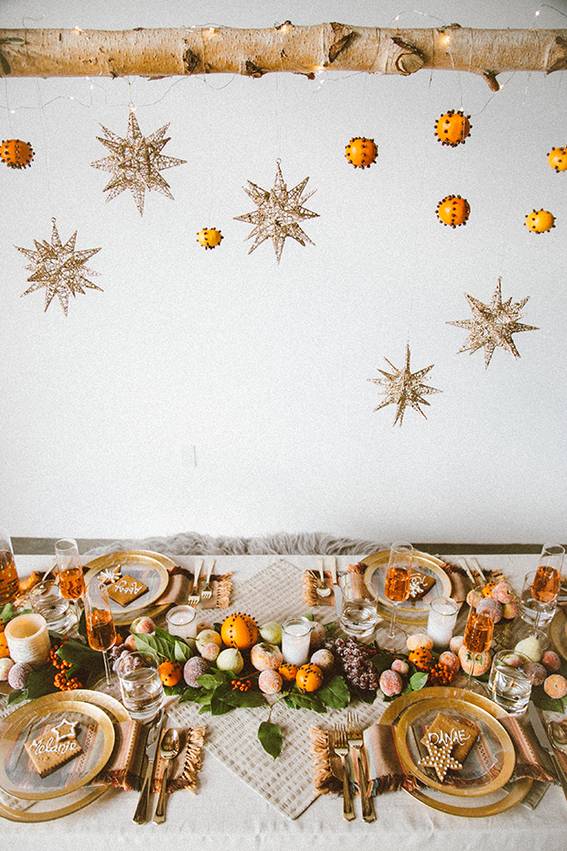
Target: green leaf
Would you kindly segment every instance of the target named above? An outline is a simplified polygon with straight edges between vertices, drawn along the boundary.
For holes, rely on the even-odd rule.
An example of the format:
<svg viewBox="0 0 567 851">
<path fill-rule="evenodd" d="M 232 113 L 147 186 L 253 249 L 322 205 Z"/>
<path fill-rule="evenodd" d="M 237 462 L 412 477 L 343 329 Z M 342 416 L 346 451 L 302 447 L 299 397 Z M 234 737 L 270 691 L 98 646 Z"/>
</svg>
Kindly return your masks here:
<svg viewBox="0 0 567 851">
<path fill-rule="evenodd" d="M 58 658 L 71 663 L 78 669 L 96 673 L 102 669 L 104 664 L 102 654 L 92 649 L 85 644 L 75 640 L 66 640 L 57 651 Z"/>
<path fill-rule="evenodd" d="M 428 672 L 415 672 L 411 677 L 409 681 L 410 686 L 412 691 L 417 691 L 422 689 L 426 685 L 428 678 Z"/>
<path fill-rule="evenodd" d="M 216 687 L 224 682 L 224 676 L 218 676 L 222 674 L 221 672 L 204 673 L 196 679 L 199 685 L 206 689 L 210 690 L 214 690 Z"/>
<path fill-rule="evenodd" d="M 265 721 L 259 725 L 257 735 L 260 742 L 264 750 L 275 759 L 280 755 L 283 744 L 283 734 L 280 725 Z"/>
<path fill-rule="evenodd" d="M 288 707 L 296 709 L 305 709 L 325 714 L 326 708 L 315 694 L 302 693 L 296 690 L 292 690 L 284 699 L 284 701 Z"/>
<path fill-rule="evenodd" d="M 228 702 L 225 698 L 231 687 L 226 684 L 220 684 L 214 691 L 211 696 L 211 704 L 210 702 L 211 714 L 214 716 L 225 714 L 233 710 L 235 707 Z"/>
<path fill-rule="evenodd" d="M 0 610 L 0 620 L 5 624 L 10 620 L 15 617 L 17 613 L 12 603 L 6 603 Z"/>
<path fill-rule="evenodd" d="M 34 699 L 57 690 L 53 682 L 53 667 L 49 664 L 32 670 L 29 675 L 26 682 L 27 699 Z"/>
<path fill-rule="evenodd" d="M 327 685 L 323 686 L 317 693 L 319 700 L 327 707 L 339 709 L 345 708 L 350 703 L 350 693 L 347 684 L 342 676 L 338 675 L 332 678 Z"/>
<path fill-rule="evenodd" d="M 254 691 L 242 692 L 236 690 L 232 690 L 226 694 L 225 701 L 235 707 L 242 707 L 253 708 L 262 706 L 266 704 L 266 700 L 263 694 Z"/>
<path fill-rule="evenodd" d="M 189 646 L 183 641 L 176 641 L 174 647 L 174 651 L 175 661 L 179 663 L 185 663 L 192 656 L 192 652 Z"/>
<path fill-rule="evenodd" d="M 28 699 L 27 689 L 20 689 L 11 692 L 8 697 L 7 704 L 12 705 L 21 701 Z"/>
</svg>

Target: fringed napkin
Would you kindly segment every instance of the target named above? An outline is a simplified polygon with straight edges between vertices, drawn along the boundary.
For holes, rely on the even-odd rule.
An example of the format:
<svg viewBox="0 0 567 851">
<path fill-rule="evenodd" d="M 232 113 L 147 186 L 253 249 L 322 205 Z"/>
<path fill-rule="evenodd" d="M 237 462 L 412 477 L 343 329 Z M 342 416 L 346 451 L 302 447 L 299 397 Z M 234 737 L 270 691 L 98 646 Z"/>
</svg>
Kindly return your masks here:
<svg viewBox="0 0 567 851">
<path fill-rule="evenodd" d="M 550 764 L 549 758 L 540 746 L 531 727 L 524 722 L 524 725 L 516 718 L 510 716 L 500 719 L 513 741 L 516 753 L 516 765 L 514 771 L 513 779 L 529 777 L 535 780 L 546 782 L 559 782 L 554 769 Z M 557 756 L 564 770 L 567 770 L 567 755 L 556 750 Z"/>
<path fill-rule="evenodd" d="M 167 789 L 169 793 L 182 789 L 188 789 L 193 792 L 197 791 L 198 775 L 202 765 L 203 747 L 206 731 L 206 727 L 195 727 L 193 728 L 177 728 L 180 735 L 181 745 L 180 753 L 172 762 L 167 783 Z M 154 776 L 153 791 L 160 792 L 166 761 L 158 753 Z"/>
<path fill-rule="evenodd" d="M 412 790 L 416 785 L 415 779 L 402 771 L 395 748 L 391 726 L 374 725 L 365 732 L 366 754 L 368 754 L 367 771 L 370 781 L 372 793 L 376 795 L 402 788 Z M 314 767 L 314 787 L 320 793 L 341 792 L 343 771 L 341 760 L 330 746 L 330 731 L 319 727 L 311 728 L 311 745 Z M 359 783 L 357 768 L 355 761 L 355 782 Z M 367 734 L 372 731 L 371 743 L 367 739 Z M 381 767 L 379 776 L 376 771 L 378 765 Z"/>
<path fill-rule="evenodd" d="M 199 608 L 204 609 L 210 609 L 214 608 L 221 609 L 229 608 L 231 604 L 231 598 L 233 586 L 232 579 L 232 573 L 226 573 L 221 575 L 211 577 L 212 598 L 208 600 L 200 599 Z"/>
<path fill-rule="evenodd" d="M 333 589 L 332 574 L 324 570 L 324 581 L 327 588 L 331 589 L 331 594 L 326 597 L 320 597 L 317 593 L 317 588 L 320 581 L 320 572 L 314 569 L 305 571 L 303 576 L 304 598 L 305 604 L 311 607 L 316 606 L 326 606 L 335 607 L 335 595 Z M 361 563 L 348 565 L 347 572 L 352 575 L 350 597 L 360 599 L 372 599 L 364 581 L 364 573 L 366 569 L 365 565 Z"/>
<path fill-rule="evenodd" d="M 106 765 L 93 781 L 93 785 L 108 785 L 114 788 L 129 791 L 139 788 L 139 780 L 141 773 L 141 765 L 144 756 L 146 731 L 141 723 L 131 720 L 114 724 L 115 736 L 115 743 L 111 757 Z"/>
</svg>

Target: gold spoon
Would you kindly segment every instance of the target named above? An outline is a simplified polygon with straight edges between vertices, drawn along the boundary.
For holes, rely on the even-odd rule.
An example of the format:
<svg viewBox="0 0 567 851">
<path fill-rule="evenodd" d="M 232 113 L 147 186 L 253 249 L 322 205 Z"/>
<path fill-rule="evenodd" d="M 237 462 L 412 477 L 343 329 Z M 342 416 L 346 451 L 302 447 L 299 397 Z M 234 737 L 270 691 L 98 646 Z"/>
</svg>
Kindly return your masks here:
<svg viewBox="0 0 567 851">
<path fill-rule="evenodd" d="M 157 824 L 165 823 L 165 815 L 167 799 L 167 782 L 169 771 L 170 763 L 179 754 L 180 748 L 180 739 L 178 731 L 174 729 L 168 729 L 162 739 L 160 746 L 160 756 L 166 761 L 158 800 L 153 820 Z"/>
</svg>

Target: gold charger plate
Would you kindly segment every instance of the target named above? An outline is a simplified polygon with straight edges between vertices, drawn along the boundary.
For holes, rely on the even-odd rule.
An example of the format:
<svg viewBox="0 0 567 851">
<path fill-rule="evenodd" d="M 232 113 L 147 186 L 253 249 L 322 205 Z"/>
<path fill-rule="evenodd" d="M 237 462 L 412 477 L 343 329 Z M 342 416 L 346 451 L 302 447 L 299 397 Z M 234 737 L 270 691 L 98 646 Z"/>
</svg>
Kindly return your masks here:
<svg viewBox="0 0 567 851">
<path fill-rule="evenodd" d="M 432 599 L 439 596 L 452 597 L 452 585 L 449 577 L 443 568 L 443 563 L 440 559 L 423 552 L 415 551 L 413 562 L 416 568 L 422 572 L 435 578 L 435 584 L 421 600 L 404 602 L 397 606 L 397 620 L 406 623 L 418 623 L 427 619 L 429 612 L 429 604 Z M 389 558 L 389 550 L 382 550 L 364 557 L 360 562 L 366 566 L 364 578 L 367 589 L 377 603 L 378 611 L 389 616 L 393 608 L 393 604 L 383 594 L 385 571 Z"/>
<path fill-rule="evenodd" d="M 85 576 L 86 585 L 102 570 L 114 568 L 118 566 L 124 567 L 122 573 L 127 573 L 142 581 L 148 586 L 150 590 L 126 607 L 121 606 L 116 602 L 110 599 L 110 605 L 115 624 L 119 626 L 128 624 L 141 615 L 156 617 L 166 609 L 168 605 L 159 605 L 155 603 L 166 589 L 170 578 L 169 570 L 175 568 L 175 563 L 170 559 L 162 554 L 141 550 L 113 552 L 96 558 L 86 565 L 87 572 Z"/>
<path fill-rule="evenodd" d="M 114 725 L 104 710 L 85 701 L 71 700 L 64 703 L 46 694 L 43 704 L 38 708 L 38 701 L 33 701 L 18 709 L 4 720 L 0 728 L 0 787 L 7 793 L 21 799 L 38 801 L 56 798 L 69 794 L 89 784 L 108 762 L 115 743 Z M 44 778 L 40 778 L 31 765 L 18 769 L 19 760 L 25 753 L 25 742 L 32 739 L 35 729 L 38 733 L 49 724 L 49 716 L 63 714 L 70 717 L 78 716 L 80 725 L 85 728 L 85 735 L 89 735 L 88 720 L 95 723 L 95 732 L 90 751 L 83 746 L 84 756 L 80 755 Z M 85 759 L 84 771 L 77 775 L 77 762 Z M 30 778 L 37 784 L 43 784 L 44 789 L 30 788 Z"/>
<path fill-rule="evenodd" d="M 458 804 L 435 797 L 437 790 L 419 789 L 407 792 L 415 799 L 436 810 L 459 817 L 476 818 L 493 816 L 509 810 L 525 799 L 533 784 L 532 778 L 524 778 L 513 783 L 507 789 L 503 788 L 487 798 L 499 797 L 495 800 L 488 800 L 484 803 L 482 798 L 463 799 L 468 803 Z M 470 703 L 484 709 L 495 718 L 506 717 L 507 713 L 500 707 L 482 695 L 459 688 L 438 686 L 440 687 L 428 687 L 425 692 L 411 692 L 395 699 L 387 708 L 377 723 L 382 724 L 393 724 L 399 716 L 421 696 L 421 699 L 465 699 Z"/>
<path fill-rule="evenodd" d="M 558 653 L 567 661 L 567 618 L 563 609 L 559 608 L 556 613 L 550 625 L 549 634 L 551 640 Z"/>
<path fill-rule="evenodd" d="M 58 819 L 78 811 L 108 793 L 118 791 L 105 786 L 95 787 L 82 787 L 82 788 L 62 798 L 33 802 L 30 809 L 23 810 L 4 801 L 0 801 L 0 817 L 19 823 L 35 823 Z M 35 702 L 36 708 L 41 709 L 46 701 L 56 701 L 60 704 L 76 701 L 85 701 L 100 707 L 118 723 L 126 722 L 130 720 L 129 714 L 120 702 L 108 694 L 85 689 L 79 689 L 69 692 L 60 692 L 39 698 Z"/>
<path fill-rule="evenodd" d="M 413 775 L 426 786 L 452 796 L 461 797 L 481 797 L 498 790 L 508 782 L 513 772 L 515 764 L 515 753 L 512 741 L 504 728 L 494 716 L 481 707 L 473 704 L 466 700 L 454 698 L 426 698 L 416 702 L 405 709 L 395 722 L 394 733 L 398 755 L 405 771 Z M 425 715 L 430 716 L 430 723 L 438 712 L 458 715 L 474 722 L 480 728 L 484 729 L 485 737 L 488 732 L 495 746 L 499 748 L 500 758 L 496 767 L 497 774 L 493 777 L 484 772 L 486 779 L 479 784 L 472 780 L 469 786 L 457 786 L 441 782 L 424 771 L 416 761 L 408 743 L 408 739 L 412 732 L 414 724 Z"/>
</svg>

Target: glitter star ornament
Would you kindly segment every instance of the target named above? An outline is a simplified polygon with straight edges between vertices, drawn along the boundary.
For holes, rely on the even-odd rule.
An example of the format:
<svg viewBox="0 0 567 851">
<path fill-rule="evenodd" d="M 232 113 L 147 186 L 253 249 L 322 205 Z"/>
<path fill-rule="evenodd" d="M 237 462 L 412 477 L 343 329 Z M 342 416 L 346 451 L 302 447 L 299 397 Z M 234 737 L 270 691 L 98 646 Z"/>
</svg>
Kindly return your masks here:
<svg viewBox="0 0 567 851">
<path fill-rule="evenodd" d="M 111 153 L 107 156 L 91 163 L 94 168 L 110 172 L 112 176 L 103 191 L 108 193 L 105 200 L 110 201 L 125 190 L 130 190 L 141 216 L 143 214 L 146 191 L 158 191 L 173 200 L 169 184 L 160 174 L 162 170 L 183 164 L 185 160 L 163 155 L 162 150 L 171 138 L 164 136 L 169 127 L 168 123 L 147 137 L 142 134 L 135 114 L 132 109 L 129 115 L 127 135 L 124 139 L 101 125 L 106 137 L 96 137 Z"/>
<path fill-rule="evenodd" d="M 384 388 L 384 400 L 374 409 L 377 411 L 391 404 L 396 405 L 396 414 L 393 425 L 402 425 L 406 410 L 409 405 L 426 419 L 426 416 L 420 405 L 429 406 L 429 402 L 424 397 L 441 391 L 427 384 L 423 380 L 433 368 L 433 364 L 415 372 L 411 371 L 410 363 L 411 353 L 409 344 L 406 344 L 406 355 L 404 367 L 398 369 L 386 357 L 385 359 L 393 372 L 378 370 L 383 377 L 379 378 L 367 379 L 372 383 Z"/>
<path fill-rule="evenodd" d="M 428 755 L 420 759 L 418 764 L 424 767 L 430 767 L 434 770 L 440 782 L 443 783 L 448 770 L 459 770 L 463 768 L 462 764 L 452 756 L 453 743 L 449 742 L 444 742 L 437 745 L 427 741 L 426 746 L 428 751 Z"/>
<path fill-rule="evenodd" d="M 266 240 L 271 239 L 278 263 L 281 259 L 285 241 L 289 237 L 295 240 L 303 246 L 314 243 L 300 226 L 298 222 L 317 217 L 319 215 L 303 206 L 314 193 L 303 194 L 309 178 L 305 178 L 293 188 L 289 190 L 283 178 L 279 161 L 277 161 L 275 179 L 272 189 L 266 190 L 249 181 L 244 190 L 257 206 L 255 211 L 235 217 L 236 220 L 249 223 L 254 226 L 246 239 L 255 239 L 248 253 L 251 253 Z"/>
<path fill-rule="evenodd" d="M 502 301 L 501 278 L 498 278 L 497 284 L 490 303 L 486 304 L 469 294 L 465 294 L 472 312 L 472 319 L 466 320 L 452 321 L 447 323 L 468 330 L 469 336 L 465 344 L 460 348 L 459 352 L 469 351 L 472 353 L 484 347 L 485 367 L 488 368 L 496 348 L 500 347 L 506 350 L 518 358 L 520 354 L 513 340 L 513 335 L 517 333 L 538 330 L 536 326 L 524 324 L 519 322 L 523 315 L 522 311 L 529 298 L 527 297 L 517 302 L 513 302 L 511 297 Z"/>
<path fill-rule="evenodd" d="M 44 312 L 48 309 L 53 299 L 57 297 L 65 315 L 68 313 L 69 297 L 84 294 L 86 289 L 93 289 L 102 292 L 102 288 L 93 283 L 89 278 L 98 274 L 85 265 L 89 259 L 99 251 L 101 247 L 76 251 L 77 231 L 63 244 L 60 238 L 55 219 L 52 219 L 52 229 L 51 242 L 34 240 L 35 250 L 23 248 L 16 246 L 17 250 L 26 256 L 30 261 L 26 268 L 33 273 L 27 280 L 33 284 L 21 295 L 26 295 L 45 288 L 45 299 Z"/>
</svg>

